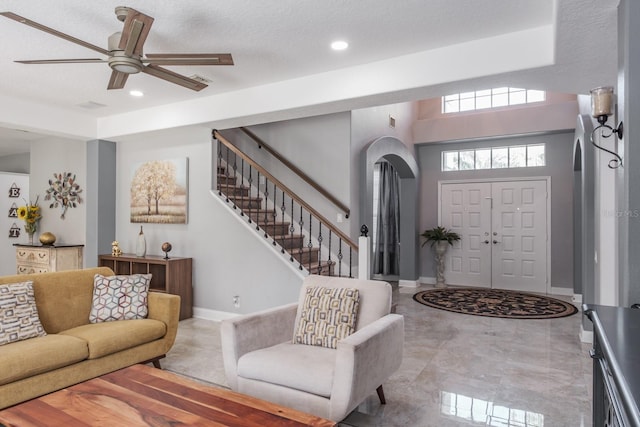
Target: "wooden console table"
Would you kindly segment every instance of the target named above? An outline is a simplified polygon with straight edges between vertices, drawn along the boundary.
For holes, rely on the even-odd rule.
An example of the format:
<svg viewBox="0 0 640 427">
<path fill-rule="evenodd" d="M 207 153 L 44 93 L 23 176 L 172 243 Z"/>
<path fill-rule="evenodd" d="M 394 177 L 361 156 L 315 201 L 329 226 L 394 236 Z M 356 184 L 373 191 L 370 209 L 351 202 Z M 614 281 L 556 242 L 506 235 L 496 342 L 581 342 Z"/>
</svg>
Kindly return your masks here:
<svg viewBox="0 0 640 427">
<path fill-rule="evenodd" d="M 98 256 L 98 265 L 109 267 L 117 274 L 123 275 L 134 274 L 152 274 L 150 285 L 150 291 L 162 292 L 179 295 L 181 300 L 180 320 L 193 317 L 192 267 L 192 258 L 173 257 L 169 259 L 159 256 L 148 255 L 143 257 L 139 257 L 132 254 L 124 254 L 120 256 L 113 256 L 109 254 L 104 254 Z"/>
<path fill-rule="evenodd" d="M 83 249 L 84 245 L 39 245 L 13 244 L 16 248 L 16 256 L 17 274 L 26 274 L 51 272 L 83 268 Z"/>
</svg>

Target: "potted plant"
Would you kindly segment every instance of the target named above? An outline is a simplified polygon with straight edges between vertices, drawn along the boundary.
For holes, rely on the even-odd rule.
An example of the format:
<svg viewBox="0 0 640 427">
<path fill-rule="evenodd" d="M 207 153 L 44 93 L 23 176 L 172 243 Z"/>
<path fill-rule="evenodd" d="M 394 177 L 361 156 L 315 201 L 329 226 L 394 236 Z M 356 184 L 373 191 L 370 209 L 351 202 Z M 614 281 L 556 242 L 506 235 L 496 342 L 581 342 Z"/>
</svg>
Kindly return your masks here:
<svg viewBox="0 0 640 427">
<path fill-rule="evenodd" d="M 422 245 L 423 246 L 427 243 L 431 242 L 431 247 L 435 248 L 436 272 L 436 287 L 439 288 L 446 287 L 444 274 L 445 266 L 445 256 L 448 245 L 453 245 L 453 241 L 459 241 L 461 236 L 457 233 L 452 231 L 441 226 L 437 226 L 437 227 L 425 230 L 421 235 L 425 240 Z"/>
</svg>

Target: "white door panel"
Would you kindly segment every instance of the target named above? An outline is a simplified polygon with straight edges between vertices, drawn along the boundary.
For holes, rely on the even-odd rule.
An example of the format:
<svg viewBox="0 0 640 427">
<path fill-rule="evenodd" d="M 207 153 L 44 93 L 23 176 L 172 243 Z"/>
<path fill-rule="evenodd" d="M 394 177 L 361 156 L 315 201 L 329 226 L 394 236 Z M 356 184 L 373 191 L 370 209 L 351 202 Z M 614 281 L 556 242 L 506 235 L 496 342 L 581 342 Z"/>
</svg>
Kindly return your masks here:
<svg viewBox="0 0 640 427">
<path fill-rule="evenodd" d="M 492 286 L 498 288 L 547 293 L 547 194 L 546 181 L 518 181 L 514 182 L 492 182 L 493 213 L 492 266 Z"/>
<path fill-rule="evenodd" d="M 523 290 L 546 293 L 547 289 L 547 181 L 515 181 L 511 182 L 458 183 L 442 184 L 440 205 L 441 225 L 461 234 L 461 240 L 448 250 L 445 275 L 448 284 Z"/>
<path fill-rule="evenodd" d="M 448 284 L 490 287 L 491 283 L 491 260 L 490 256 L 491 248 L 487 243 L 491 229 L 490 218 L 485 212 L 490 205 L 490 194 L 491 188 L 489 184 L 476 184 L 472 186 L 465 184 L 448 184 L 442 186 L 441 197 L 441 225 L 461 235 L 462 239 L 449 248 L 446 258 L 445 276 Z"/>
</svg>

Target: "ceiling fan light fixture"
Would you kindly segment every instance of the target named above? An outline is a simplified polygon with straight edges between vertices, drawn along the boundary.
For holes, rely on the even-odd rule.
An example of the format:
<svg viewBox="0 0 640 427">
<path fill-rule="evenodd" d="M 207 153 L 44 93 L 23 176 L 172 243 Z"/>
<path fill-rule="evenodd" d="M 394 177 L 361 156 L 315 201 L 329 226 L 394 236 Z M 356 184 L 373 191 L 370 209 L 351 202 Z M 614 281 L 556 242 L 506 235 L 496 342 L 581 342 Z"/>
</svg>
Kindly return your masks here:
<svg viewBox="0 0 640 427">
<path fill-rule="evenodd" d="M 144 93 L 142 91 L 138 90 L 132 90 L 128 93 L 132 96 L 135 97 L 143 97 L 144 95 Z"/>
<path fill-rule="evenodd" d="M 108 60 L 109 65 L 113 70 L 127 74 L 134 74 L 138 73 L 143 70 L 143 65 L 140 59 L 136 57 L 131 57 L 125 56 L 123 51 L 115 51 L 111 57 Z"/>
</svg>

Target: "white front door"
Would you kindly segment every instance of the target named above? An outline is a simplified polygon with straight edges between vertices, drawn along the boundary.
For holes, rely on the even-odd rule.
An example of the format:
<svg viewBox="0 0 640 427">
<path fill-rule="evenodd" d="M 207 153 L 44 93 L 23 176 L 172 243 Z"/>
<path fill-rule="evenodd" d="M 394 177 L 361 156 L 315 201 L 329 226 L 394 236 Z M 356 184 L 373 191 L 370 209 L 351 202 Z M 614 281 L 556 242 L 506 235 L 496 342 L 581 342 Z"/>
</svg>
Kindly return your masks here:
<svg viewBox="0 0 640 427">
<path fill-rule="evenodd" d="M 547 293 L 547 180 L 523 180 L 517 181 L 476 182 L 441 184 L 440 216 L 442 225 L 459 233 L 462 239 L 448 251 L 445 275 L 448 284 L 509 289 Z"/>
<path fill-rule="evenodd" d="M 446 256 L 445 278 L 448 284 L 482 287 L 491 287 L 491 247 L 490 243 L 491 223 L 491 183 L 478 183 L 466 184 L 447 184 L 442 186 L 440 208 L 441 206 L 441 225 L 456 232 L 461 236 L 461 240 L 450 246 Z"/>
</svg>

